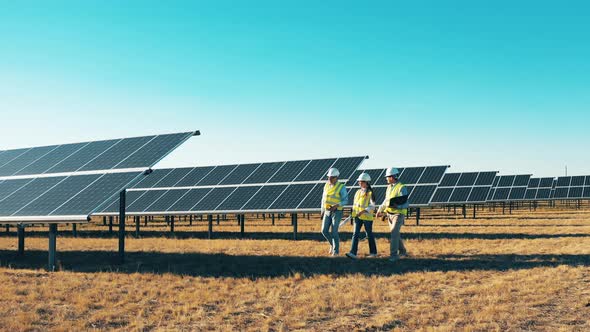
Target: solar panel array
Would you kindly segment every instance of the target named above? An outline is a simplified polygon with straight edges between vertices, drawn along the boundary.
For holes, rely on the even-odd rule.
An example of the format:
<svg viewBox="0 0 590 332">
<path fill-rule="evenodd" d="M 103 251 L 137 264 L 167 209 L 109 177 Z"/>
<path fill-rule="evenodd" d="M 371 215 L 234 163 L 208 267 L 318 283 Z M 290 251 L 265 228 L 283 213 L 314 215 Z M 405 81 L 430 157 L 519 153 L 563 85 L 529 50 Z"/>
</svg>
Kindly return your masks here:
<svg viewBox="0 0 590 332">
<path fill-rule="evenodd" d="M 340 179 L 347 180 L 367 157 L 354 157 L 233 165 L 224 165 L 189 168 L 165 169 L 155 170 L 138 183 L 128 192 L 126 209 L 129 214 L 188 214 L 264 212 L 303 212 L 319 210 L 322 192 L 328 169 L 332 167 L 338 168 L 341 174 Z M 118 199 L 114 199 L 109 206 L 102 210 L 100 214 L 115 214 L 118 210 Z"/>
<path fill-rule="evenodd" d="M 86 221 L 91 213 L 128 186 L 146 170 L 192 136 L 194 132 L 151 136 L 111 140 L 2 151 L 0 157 L 0 222 Z"/>
<path fill-rule="evenodd" d="M 530 178 L 528 186 L 526 192 L 525 196 L 525 200 L 551 200 L 552 196 L 553 187 L 555 179 L 551 177 L 546 177 L 544 178 Z"/>
<path fill-rule="evenodd" d="M 556 183 L 554 195 L 554 199 L 558 200 L 575 199 L 590 199 L 590 176 L 567 176 L 565 177 L 559 177 Z"/>
<path fill-rule="evenodd" d="M 432 204 L 438 205 L 445 204 L 478 204 L 485 203 L 492 186 L 497 172 L 486 172 L 451 173 L 445 174 L 436 191 L 432 200 Z"/>
<path fill-rule="evenodd" d="M 525 200 L 525 197 L 531 175 L 503 175 L 501 176 L 496 176 L 493 187 L 488 196 L 488 201 L 493 202 L 503 202 L 520 201 Z"/>
<path fill-rule="evenodd" d="M 399 181 L 407 186 L 409 196 L 410 207 L 420 207 L 429 205 L 437 187 L 449 166 L 425 166 L 423 167 L 417 167 L 397 168 L 400 172 Z M 385 199 L 387 184 L 385 177 L 385 173 L 386 169 L 367 169 L 365 170 L 357 170 L 352 176 L 347 183 L 349 190 L 349 206 L 351 206 L 354 195 L 359 188 L 356 180 L 362 172 L 366 172 L 371 176 L 372 182 L 372 187 L 379 203 Z"/>
</svg>

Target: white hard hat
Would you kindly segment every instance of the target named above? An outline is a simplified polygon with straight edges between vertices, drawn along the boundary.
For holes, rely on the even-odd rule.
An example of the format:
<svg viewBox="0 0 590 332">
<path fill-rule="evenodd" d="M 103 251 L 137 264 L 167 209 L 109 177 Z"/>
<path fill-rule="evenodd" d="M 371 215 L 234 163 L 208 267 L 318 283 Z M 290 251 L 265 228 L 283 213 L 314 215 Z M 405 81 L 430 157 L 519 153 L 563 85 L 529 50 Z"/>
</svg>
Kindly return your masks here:
<svg viewBox="0 0 590 332">
<path fill-rule="evenodd" d="M 360 174 L 357 180 L 358 181 L 362 181 L 367 182 L 371 181 L 371 178 L 369 174 L 364 172 Z"/>
<path fill-rule="evenodd" d="M 390 168 L 388 168 L 385 173 L 385 177 L 393 176 L 395 177 L 399 176 L 400 171 L 396 168 L 392 167 Z"/>
<path fill-rule="evenodd" d="M 338 169 L 334 168 L 330 168 L 328 171 L 327 176 L 330 177 L 339 177 L 340 175 L 340 173 Z"/>
</svg>

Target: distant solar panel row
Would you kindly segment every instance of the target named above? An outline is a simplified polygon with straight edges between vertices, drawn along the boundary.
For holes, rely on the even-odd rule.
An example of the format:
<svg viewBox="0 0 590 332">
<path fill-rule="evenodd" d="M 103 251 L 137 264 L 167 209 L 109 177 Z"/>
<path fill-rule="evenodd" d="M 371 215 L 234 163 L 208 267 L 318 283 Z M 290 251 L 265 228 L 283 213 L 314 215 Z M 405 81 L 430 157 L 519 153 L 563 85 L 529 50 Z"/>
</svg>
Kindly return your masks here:
<svg viewBox="0 0 590 332">
<path fill-rule="evenodd" d="M 568 176 L 566 177 L 559 177 L 556 182 L 554 194 L 554 199 L 590 199 L 590 176 Z"/>
<path fill-rule="evenodd" d="M 525 200 L 525 196 L 531 175 L 505 175 L 503 176 L 497 176 L 494 182 L 494 186 L 488 196 L 488 201 L 493 202 L 504 202 Z"/>
<path fill-rule="evenodd" d="M 234 165 L 207 166 L 203 167 L 166 169 L 156 169 L 133 188 L 161 188 L 184 187 L 220 186 L 230 185 L 303 182 L 324 180 L 330 167 L 337 167 L 341 173 L 340 178 L 347 180 L 366 157 L 351 157 L 347 158 L 339 158 L 277 162 Z"/>
<path fill-rule="evenodd" d="M 88 171 L 150 167 L 159 161 L 161 157 L 177 147 L 195 133 L 193 132 L 149 136 L 121 139 L 59 145 L 9 150 L 0 153 L 0 177 L 18 176 L 44 174 L 66 173 L 80 171 Z"/>
<path fill-rule="evenodd" d="M 485 203 L 494 180 L 496 176 L 497 172 L 470 172 L 466 173 L 446 173 L 436 191 L 432 200 L 432 204 L 448 204 Z"/>
<path fill-rule="evenodd" d="M 552 192 L 555 179 L 553 178 L 531 178 L 527 187 L 525 197 L 526 200 L 548 200 L 552 198 Z"/>
</svg>

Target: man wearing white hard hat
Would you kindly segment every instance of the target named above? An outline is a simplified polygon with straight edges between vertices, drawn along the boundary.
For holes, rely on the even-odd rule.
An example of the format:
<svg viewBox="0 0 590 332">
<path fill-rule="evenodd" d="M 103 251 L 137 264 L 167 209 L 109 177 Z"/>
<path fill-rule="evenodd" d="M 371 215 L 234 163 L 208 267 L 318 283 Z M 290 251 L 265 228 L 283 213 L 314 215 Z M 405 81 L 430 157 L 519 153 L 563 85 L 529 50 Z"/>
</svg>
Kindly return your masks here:
<svg viewBox="0 0 590 332">
<path fill-rule="evenodd" d="M 338 230 L 343 214 L 343 207 L 348 203 L 348 194 L 345 185 L 337 180 L 339 179 L 340 173 L 337 168 L 330 168 L 327 175 L 328 179 L 324 187 L 321 206 L 322 224 L 322 233 L 330 245 L 330 249 L 329 253 L 333 256 L 337 256 L 339 253 L 339 242 L 340 242 Z"/>
<path fill-rule="evenodd" d="M 368 173 L 362 172 L 357 180 L 360 187 L 356 192 L 354 198 L 352 212 L 352 216 L 354 219 L 354 225 L 355 225 L 352 239 L 350 252 L 346 253 L 346 256 L 352 259 L 356 259 L 357 257 L 358 246 L 361 229 L 364 225 L 369 245 L 369 257 L 376 257 L 377 253 L 376 242 L 372 230 L 373 226 L 375 202 L 376 198 L 370 184 L 371 178 Z"/>
<path fill-rule="evenodd" d="M 407 189 L 403 183 L 399 182 L 399 170 L 395 168 L 388 168 L 385 175 L 388 185 L 384 202 L 379 208 L 377 213 L 377 217 L 381 217 L 385 211 L 386 212 L 391 233 L 390 250 L 390 261 L 395 262 L 399 260 L 400 256 L 406 256 L 407 252 L 403 242 L 400 237 L 401 227 L 404 223 L 409 208 L 408 195 Z"/>
</svg>

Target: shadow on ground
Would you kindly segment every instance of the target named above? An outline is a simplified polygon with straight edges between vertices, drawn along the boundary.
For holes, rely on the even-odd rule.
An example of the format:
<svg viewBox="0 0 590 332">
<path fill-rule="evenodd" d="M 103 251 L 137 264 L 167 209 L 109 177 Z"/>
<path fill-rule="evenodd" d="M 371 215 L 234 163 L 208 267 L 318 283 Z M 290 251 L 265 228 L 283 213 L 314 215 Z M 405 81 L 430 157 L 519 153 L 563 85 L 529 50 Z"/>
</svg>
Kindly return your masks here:
<svg viewBox="0 0 590 332">
<path fill-rule="evenodd" d="M 590 255 L 448 255 L 431 258 L 407 257 L 393 264 L 385 258 L 370 258 L 353 261 L 344 257 L 295 257 L 238 255 L 189 253 L 133 252 L 126 253 L 126 264 L 117 264 L 117 251 L 68 251 L 57 253 L 61 269 L 66 271 L 92 273 L 100 272 L 173 274 L 206 277 L 243 277 L 255 279 L 260 278 L 288 277 L 298 273 L 304 276 L 323 275 L 321 274 L 340 275 L 360 274 L 368 276 L 385 276 L 415 272 L 434 271 L 470 271 L 474 270 L 501 271 L 516 269 L 528 269 L 540 267 L 553 267 L 561 265 L 590 266 Z M 47 251 L 27 251 L 23 257 L 18 257 L 14 251 L 1 250 L 0 255 L 0 266 L 16 269 L 43 269 L 47 261 Z"/>
</svg>

